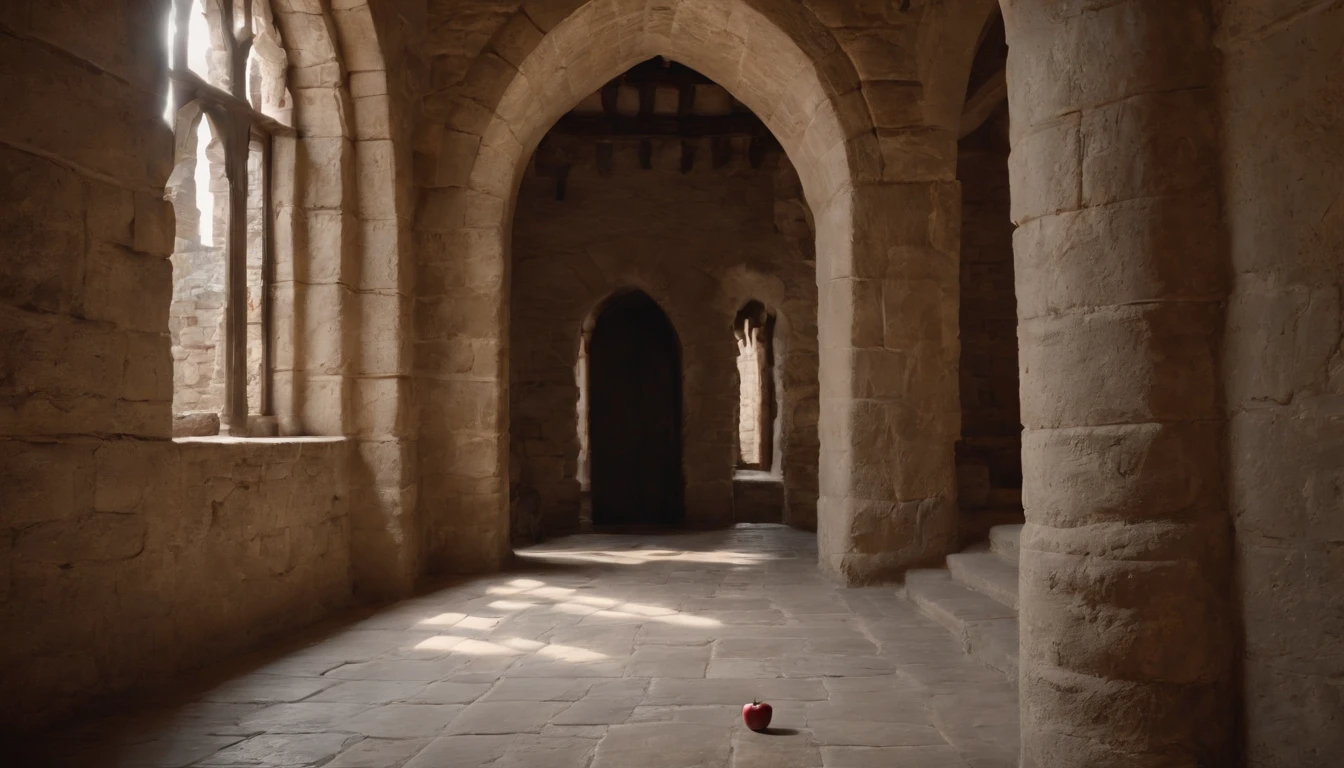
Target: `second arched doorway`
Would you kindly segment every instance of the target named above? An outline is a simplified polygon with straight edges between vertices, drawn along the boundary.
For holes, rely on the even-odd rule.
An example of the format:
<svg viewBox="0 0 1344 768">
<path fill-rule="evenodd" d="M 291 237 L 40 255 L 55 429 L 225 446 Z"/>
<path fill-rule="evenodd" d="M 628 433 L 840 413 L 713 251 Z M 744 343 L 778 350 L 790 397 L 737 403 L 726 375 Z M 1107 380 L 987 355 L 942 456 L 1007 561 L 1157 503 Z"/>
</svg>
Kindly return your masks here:
<svg viewBox="0 0 1344 768">
<path fill-rule="evenodd" d="M 591 499 L 593 523 L 600 526 L 677 525 L 684 519 L 682 459 L 682 392 L 680 346 L 673 326 L 658 304 L 643 292 L 633 291 L 614 296 L 597 316 L 589 341 L 588 419 L 591 469 Z"/>
</svg>

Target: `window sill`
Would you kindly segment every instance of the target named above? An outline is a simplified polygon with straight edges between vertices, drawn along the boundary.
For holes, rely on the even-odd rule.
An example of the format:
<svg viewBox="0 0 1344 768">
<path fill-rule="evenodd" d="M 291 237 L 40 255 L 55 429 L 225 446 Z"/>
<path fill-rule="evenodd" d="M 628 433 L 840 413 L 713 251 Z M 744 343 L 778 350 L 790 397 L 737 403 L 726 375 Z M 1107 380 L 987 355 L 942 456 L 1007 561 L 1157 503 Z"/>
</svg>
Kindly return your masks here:
<svg viewBox="0 0 1344 768">
<path fill-rule="evenodd" d="M 224 435 L 183 437 L 173 438 L 173 442 L 179 444 L 295 444 L 336 443 L 345 442 L 349 438 L 342 436 L 293 436 L 271 437 L 248 437 Z"/>
<path fill-rule="evenodd" d="M 741 469 L 734 469 L 733 482 L 762 483 L 771 483 L 782 484 L 783 480 L 782 476 L 769 471 Z"/>
</svg>

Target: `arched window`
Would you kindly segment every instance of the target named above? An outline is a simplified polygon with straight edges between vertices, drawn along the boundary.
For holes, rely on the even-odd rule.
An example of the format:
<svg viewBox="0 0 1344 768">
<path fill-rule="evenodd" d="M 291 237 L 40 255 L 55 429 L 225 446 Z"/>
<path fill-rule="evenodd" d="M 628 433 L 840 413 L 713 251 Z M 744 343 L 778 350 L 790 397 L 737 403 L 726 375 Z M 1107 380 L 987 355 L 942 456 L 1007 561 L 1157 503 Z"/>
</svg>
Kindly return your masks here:
<svg viewBox="0 0 1344 768">
<path fill-rule="evenodd" d="M 735 318 L 734 329 L 738 350 L 737 364 L 739 379 L 738 440 L 738 468 L 770 471 L 773 455 L 773 363 L 771 346 L 773 330 L 773 319 L 760 302 L 752 300 L 742 307 Z"/>
<path fill-rule="evenodd" d="M 176 130 L 177 163 L 167 189 L 178 217 L 173 258 L 174 294 L 170 326 L 174 364 L 174 434 L 274 434 L 270 388 L 270 296 L 273 268 L 272 154 L 277 137 L 293 138 L 292 100 L 285 81 L 287 58 L 268 0 L 174 0 L 169 25 L 170 83 L 166 113 Z"/>
</svg>

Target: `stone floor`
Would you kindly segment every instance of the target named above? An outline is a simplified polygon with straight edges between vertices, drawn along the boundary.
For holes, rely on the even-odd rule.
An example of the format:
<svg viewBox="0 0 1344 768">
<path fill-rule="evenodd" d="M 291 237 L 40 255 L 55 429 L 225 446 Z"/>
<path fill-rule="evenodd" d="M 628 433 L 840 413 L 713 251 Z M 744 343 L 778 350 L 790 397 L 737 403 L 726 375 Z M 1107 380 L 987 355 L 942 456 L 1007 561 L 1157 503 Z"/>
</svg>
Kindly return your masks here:
<svg viewBox="0 0 1344 768">
<path fill-rule="evenodd" d="M 19 763 L 46 767 L 325 766 L 332 768 L 687 768 L 703 766 L 746 768 L 1008 768 L 1017 764 L 1017 695 L 1002 677 L 964 656 L 943 629 L 922 616 L 890 588 L 842 590 L 817 575 L 813 536 L 778 526 L 742 526 L 728 531 L 670 535 L 581 535 L 524 550 L 516 571 L 460 583 L 372 612 L 366 611 L 217 669 L 101 718 L 36 738 Z M 740 707 L 756 697 L 774 705 L 773 731 L 755 734 L 741 726 Z"/>
</svg>

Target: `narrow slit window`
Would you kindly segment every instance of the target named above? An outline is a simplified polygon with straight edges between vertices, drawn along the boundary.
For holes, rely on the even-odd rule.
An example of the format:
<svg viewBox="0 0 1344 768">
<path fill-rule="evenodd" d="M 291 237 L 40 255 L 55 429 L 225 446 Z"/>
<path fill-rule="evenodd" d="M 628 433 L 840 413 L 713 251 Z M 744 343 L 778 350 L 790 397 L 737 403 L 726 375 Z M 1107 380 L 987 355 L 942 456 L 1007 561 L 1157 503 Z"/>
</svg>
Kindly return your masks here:
<svg viewBox="0 0 1344 768">
<path fill-rule="evenodd" d="M 738 468 L 765 471 L 771 470 L 773 454 L 773 365 L 771 343 L 773 320 L 759 301 L 750 301 L 738 312 L 734 325 L 734 334 L 737 342 L 738 408 L 737 420 Z"/>
</svg>

